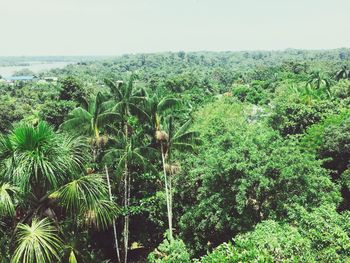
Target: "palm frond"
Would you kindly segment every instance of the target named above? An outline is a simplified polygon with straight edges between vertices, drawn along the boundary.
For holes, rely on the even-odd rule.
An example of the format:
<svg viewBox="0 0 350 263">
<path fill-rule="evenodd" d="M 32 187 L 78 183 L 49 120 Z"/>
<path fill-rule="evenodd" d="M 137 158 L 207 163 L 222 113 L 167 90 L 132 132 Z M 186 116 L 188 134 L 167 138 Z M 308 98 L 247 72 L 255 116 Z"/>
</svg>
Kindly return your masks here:
<svg viewBox="0 0 350 263">
<path fill-rule="evenodd" d="M 96 122 L 98 127 L 102 127 L 117 120 L 121 118 L 120 114 L 112 112 L 106 112 L 97 116 Z"/>
<path fill-rule="evenodd" d="M 194 151 L 194 145 L 190 143 L 173 143 L 172 145 L 172 149 L 175 149 L 181 151 Z"/>
<path fill-rule="evenodd" d="M 176 138 L 188 131 L 188 130 L 190 127 L 192 123 L 192 119 L 190 119 L 184 123 L 175 133 L 173 137 L 174 138 Z"/>
<path fill-rule="evenodd" d="M 109 225 L 111 225 L 114 221 L 118 214 L 120 210 L 119 209 L 114 202 L 111 201 L 106 199 L 102 199 L 92 207 L 86 211 L 83 215 L 84 217 L 85 215 L 85 223 L 87 226 L 91 226 L 96 228 L 97 229 L 107 229 Z"/>
<path fill-rule="evenodd" d="M 39 221 L 36 219 L 33 220 L 31 225 L 22 224 L 18 224 L 16 236 L 17 238 L 16 242 L 17 246 L 11 261 L 13 263 L 24 263 L 45 262 L 49 263 L 54 262 L 58 262 L 59 258 L 59 252 L 62 246 L 62 242 L 58 236 L 56 230 L 48 219 L 45 218 Z"/>
<path fill-rule="evenodd" d="M 105 82 L 105 84 L 109 87 L 112 94 L 118 98 L 118 100 L 121 100 L 123 96 L 122 91 L 121 93 L 121 88 L 123 84 L 122 82 L 118 82 L 114 83 L 113 80 L 110 79 L 106 79 Z"/>
<path fill-rule="evenodd" d="M 77 179 L 70 182 L 62 187 L 52 195 L 58 198 L 60 205 L 73 214 L 79 212 L 92 209 L 97 206 L 100 201 L 108 197 L 108 190 L 107 185 L 102 175 L 93 174 L 94 175 L 83 176 Z"/>
<path fill-rule="evenodd" d="M 60 129 L 67 130 L 74 130 L 79 132 L 80 133 L 85 134 L 90 133 L 91 125 L 91 121 L 93 117 L 91 113 L 84 109 L 80 107 L 71 111 L 68 116 L 68 119 L 60 125 Z"/>
<path fill-rule="evenodd" d="M 180 102 L 178 99 L 169 97 L 164 97 L 166 98 L 163 98 L 159 101 L 157 109 L 158 112 L 165 112 L 171 109 L 173 109 L 179 106 Z"/>
<path fill-rule="evenodd" d="M 179 142 L 196 142 L 195 139 L 198 138 L 199 134 L 198 132 L 188 131 L 190 132 L 181 133 L 183 134 L 178 134 L 177 136 L 173 138 L 172 143 Z"/>
<path fill-rule="evenodd" d="M 15 213 L 14 196 L 18 190 L 19 189 L 7 183 L 5 183 L 0 186 L 0 217 L 3 216 L 13 216 Z"/>
<path fill-rule="evenodd" d="M 150 118 L 150 117 L 142 108 L 137 105 L 133 103 L 130 103 L 129 106 L 131 112 L 139 118 L 143 120 L 149 120 Z"/>
<path fill-rule="evenodd" d="M 102 163 L 105 164 L 111 164 L 116 162 L 116 160 L 121 159 L 124 154 L 124 150 L 122 149 L 114 148 L 116 149 L 111 149 L 107 151 L 106 152 L 103 157 L 102 159 Z"/>
</svg>

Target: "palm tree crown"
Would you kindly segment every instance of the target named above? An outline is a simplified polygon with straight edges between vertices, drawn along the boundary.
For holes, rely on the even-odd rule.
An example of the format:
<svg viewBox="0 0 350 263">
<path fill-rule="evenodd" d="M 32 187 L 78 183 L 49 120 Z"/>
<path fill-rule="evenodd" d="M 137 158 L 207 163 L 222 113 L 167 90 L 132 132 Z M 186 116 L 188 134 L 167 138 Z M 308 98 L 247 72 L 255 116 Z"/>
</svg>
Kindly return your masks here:
<svg viewBox="0 0 350 263">
<path fill-rule="evenodd" d="M 338 82 L 341 79 L 349 79 L 350 77 L 350 71 L 346 65 L 343 65 L 341 69 L 336 72 L 335 78 Z"/>
<path fill-rule="evenodd" d="M 324 86 L 327 90 L 329 88 L 331 84 L 331 80 L 330 79 L 327 75 L 320 71 L 313 71 L 310 75 L 308 79 L 307 84 L 316 88 L 316 89 L 320 89 Z"/>
<path fill-rule="evenodd" d="M 105 96 L 99 91 L 96 96 L 91 98 L 87 105 L 86 109 L 79 107 L 75 109 L 68 115 L 68 119 L 61 125 L 61 128 L 66 129 L 78 131 L 80 133 L 86 135 L 93 135 L 98 140 L 100 133 L 100 129 L 120 115 L 110 110 L 108 106 L 107 100 Z"/>
<path fill-rule="evenodd" d="M 3 224 L 9 228 L 13 227 L 17 238 L 17 243 L 12 262 L 26 262 L 30 263 L 49 262 L 58 262 L 60 252 L 63 248 L 59 236 L 59 228 L 56 228 L 61 220 L 70 218 L 78 226 L 92 226 L 98 229 L 107 227 L 114 219 L 118 212 L 116 205 L 109 200 L 107 183 L 102 175 L 85 175 L 83 167 L 87 152 L 87 144 L 79 137 L 75 137 L 55 132 L 47 123 L 41 122 L 36 126 L 21 125 L 14 129 L 9 135 L 0 137 L 0 220 L 4 219 Z"/>
</svg>

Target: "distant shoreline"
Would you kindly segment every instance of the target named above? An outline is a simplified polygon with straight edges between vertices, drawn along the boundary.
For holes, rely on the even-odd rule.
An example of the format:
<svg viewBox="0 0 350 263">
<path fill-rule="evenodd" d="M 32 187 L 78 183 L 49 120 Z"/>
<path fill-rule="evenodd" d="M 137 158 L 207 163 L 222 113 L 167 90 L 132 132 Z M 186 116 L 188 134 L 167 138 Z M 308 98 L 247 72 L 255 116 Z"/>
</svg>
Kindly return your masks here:
<svg viewBox="0 0 350 263">
<path fill-rule="evenodd" d="M 36 61 L 33 62 L 19 63 L 16 65 L 1 65 L 0 63 L 0 75 L 4 78 L 10 77 L 17 72 L 23 70 L 27 69 L 31 71 L 36 74 L 40 73 L 40 72 L 49 70 L 57 68 L 63 68 L 71 64 L 75 64 L 77 62 L 48 62 L 42 61 L 44 62 Z"/>
</svg>

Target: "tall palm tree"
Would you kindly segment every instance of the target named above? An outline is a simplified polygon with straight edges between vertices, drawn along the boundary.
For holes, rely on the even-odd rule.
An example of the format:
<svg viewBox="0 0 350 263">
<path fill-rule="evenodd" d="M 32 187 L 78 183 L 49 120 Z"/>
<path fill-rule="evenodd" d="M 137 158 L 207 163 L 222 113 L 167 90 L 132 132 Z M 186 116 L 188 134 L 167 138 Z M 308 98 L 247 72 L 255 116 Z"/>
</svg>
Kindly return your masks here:
<svg viewBox="0 0 350 263">
<path fill-rule="evenodd" d="M 127 83 L 120 81 L 115 82 L 111 80 L 106 80 L 106 83 L 110 89 L 113 98 L 112 103 L 115 104 L 112 111 L 120 114 L 121 124 L 123 131 L 123 136 L 124 145 L 123 149 L 124 155 L 119 155 L 124 157 L 120 159 L 123 165 L 124 185 L 124 207 L 126 211 L 130 204 L 130 182 L 131 184 L 129 169 L 129 165 L 132 160 L 132 158 L 137 156 L 131 156 L 127 153 L 131 153 L 133 148 L 132 140 L 130 139 L 131 135 L 131 127 L 129 124 L 129 118 L 134 115 L 142 119 L 149 117 L 142 108 L 145 100 L 145 93 L 143 89 L 135 85 L 136 79 L 135 75 L 132 75 Z M 130 217 L 127 211 L 124 217 L 124 262 L 127 263 L 129 236 L 129 229 Z"/>
<path fill-rule="evenodd" d="M 338 82 L 341 79 L 349 79 L 350 77 L 350 71 L 346 65 L 343 65 L 341 69 L 337 71 L 335 75 L 335 78 Z"/>
<path fill-rule="evenodd" d="M 48 218 L 59 226 L 59 218 L 71 217 L 79 225 L 92 225 L 97 228 L 106 228 L 117 214 L 117 207 L 108 200 L 108 190 L 107 185 L 103 177 L 98 175 L 84 175 L 83 163 L 87 155 L 87 146 L 81 138 L 54 132 L 52 128 L 41 121 L 36 127 L 25 125 L 18 126 L 7 136 L 0 137 L 0 182 L 2 182 L 0 197 L 2 211 L 6 209 L 9 213 L 8 215 L 0 214 L 0 218 L 5 216 L 17 226 L 18 244 L 14 259 L 18 259 L 18 262 L 54 262 L 57 257 L 55 250 L 43 248 L 48 254 L 44 254 L 45 260 L 34 255 L 43 251 L 32 249 L 33 244 L 49 245 L 49 240 L 45 241 L 47 232 L 43 231 L 50 225 L 41 219 Z M 16 192 L 18 192 L 18 202 L 13 202 Z M 12 217 L 15 209 L 16 217 Z M 82 221 L 78 218 L 86 219 Z M 27 256 L 27 252 L 32 254 Z M 34 261 L 29 261 L 34 258 Z"/>
<path fill-rule="evenodd" d="M 174 125 L 173 117 L 171 115 L 165 123 L 163 130 L 158 130 L 155 135 L 156 139 L 160 145 L 160 148 L 162 159 L 163 170 L 165 187 L 167 206 L 169 233 L 170 240 L 174 239 L 173 238 L 173 229 L 172 225 L 173 219 L 173 215 L 172 211 L 173 201 L 172 176 L 179 172 L 180 166 L 172 161 L 172 154 L 174 150 L 183 151 L 193 151 L 196 145 L 200 143 L 199 134 L 198 132 L 192 131 L 189 129 L 193 120 L 190 119 L 179 128 L 177 130 Z"/>
<path fill-rule="evenodd" d="M 116 165 L 117 174 L 123 175 L 124 183 L 124 211 L 125 215 L 124 222 L 124 228 L 123 232 L 124 238 L 124 261 L 127 262 L 128 247 L 129 241 L 129 237 L 130 213 L 129 209 L 131 204 L 131 183 L 132 179 L 131 168 L 134 167 L 147 168 L 154 169 L 148 160 L 147 156 L 148 157 L 153 154 L 153 149 L 146 146 L 140 146 L 136 135 L 131 135 L 127 138 L 123 133 L 114 140 L 114 147 L 106 151 L 106 153 L 103 159 L 104 163 L 116 163 Z M 129 162 L 126 168 L 125 166 L 125 162 Z M 114 160 L 118 160 L 117 162 Z"/>
<path fill-rule="evenodd" d="M 102 146 L 106 144 L 107 140 L 106 136 L 100 137 L 100 131 L 112 122 L 116 120 L 120 117 L 118 113 L 111 111 L 111 106 L 109 102 L 105 96 L 99 91 L 96 96 L 91 98 L 88 104 L 86 109 L 79 107 L 75 109 L 68 115 L 68 119 L 61 125 L 61 128 L 66 129 L 77 131 L 85 135 L 92 136 L 91 142 L 92 146 L 93 154 L 93 159 L 95 163 L 97 161 L 98 157 L 101 153 Z M 120 259 L 118 241 L 116 227 L 114 221 L 113 227 L 113 231 L 115 242 L 115 247 L 118 261 L 120 262 Z M 111 202 L 113 199 L 111 189 L 111 185 L 107 167 L 105 167 L 106 176 L 108 185 L 110 200 Z"/>
</svg>

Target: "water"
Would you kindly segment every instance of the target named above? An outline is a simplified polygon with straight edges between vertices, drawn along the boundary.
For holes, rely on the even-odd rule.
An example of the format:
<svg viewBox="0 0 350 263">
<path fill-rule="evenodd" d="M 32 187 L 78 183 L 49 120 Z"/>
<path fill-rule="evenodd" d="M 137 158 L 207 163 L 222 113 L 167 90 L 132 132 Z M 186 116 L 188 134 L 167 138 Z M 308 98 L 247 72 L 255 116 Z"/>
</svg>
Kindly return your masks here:
<svg viewBox="0 0 350 263">
<path fill-rule="evenodd" d="M 23 62 L 30 65 L 22 66 L 0 66 L 0 75 L 4 78 L 12 76 L 15 72 L 25 69 L 28 69 L 37 74 L 41 72 L 42 71 L 44 71 L 56 68 L 63 68 L 68 65 L 74 63 L 72 62 Z"/>
</svg>

